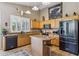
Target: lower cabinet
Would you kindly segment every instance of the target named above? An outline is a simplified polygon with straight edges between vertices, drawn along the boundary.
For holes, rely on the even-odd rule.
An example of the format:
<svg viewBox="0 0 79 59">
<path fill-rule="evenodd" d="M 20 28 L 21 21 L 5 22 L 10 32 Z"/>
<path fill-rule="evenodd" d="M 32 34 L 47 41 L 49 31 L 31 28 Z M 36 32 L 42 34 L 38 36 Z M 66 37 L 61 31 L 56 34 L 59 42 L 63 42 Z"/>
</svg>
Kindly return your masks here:
<svg viewBox="0 0 79 59">
<path fill-rule="evenodd" d="M 22 46 L 29 44 L 30 44 L 30 39 L 27 35 L 26 37 L 26 34 L 20 34 L 19 33 L 18 38 L 17 44 L 18 43 L 17 45 L 19 46 L 17 47 Z"/>
<path fill-rule="evenodd" d="M 22 46 L 26 45 L 31 44 L 31 37 L 29 36 L 34 35 L 40 35 L 42 33 L 36 32 L 29 32 L 22 34 L 18 34 L 17 46 L 19 47 Z"/>
<path fill-rule="evenodd" d="M 59 46 L 59 36 L 54 37 L 51 41 L 51 45 L 52 44 L 56 46 Z"/>
<path fill-rule="evenodd" d="M 14 35 L 15 34 L 9 34 L 4 36 L 3 39 L 3 48 L 2 46 L 3 50 L 8 50 L 19 47 L 24 46 L 30 44 L 31 44 L 31 37 L 29 36 L 34 35 L 40 35 L 42 33 L 36 32 L 30 32 L 26 33 L 21 33 L 23 34 L 19 33 Z"/>
</svg>

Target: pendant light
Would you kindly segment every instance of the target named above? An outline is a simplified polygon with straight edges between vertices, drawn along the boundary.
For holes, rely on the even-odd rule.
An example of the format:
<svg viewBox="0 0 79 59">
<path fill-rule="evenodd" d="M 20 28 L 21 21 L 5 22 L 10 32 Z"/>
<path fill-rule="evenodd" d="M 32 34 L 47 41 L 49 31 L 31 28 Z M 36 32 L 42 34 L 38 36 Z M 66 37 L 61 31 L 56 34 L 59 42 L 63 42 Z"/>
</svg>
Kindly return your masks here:
<svg viewBox="0 0 79 59">
<path fill-rule="evenodd" d="M 26 13 L 24 14 L 30 14 L 32 13 L 28 10 L 24 12 Z"/>
<path fill-rule="evenodd" d="M 40 9 L 36 6 L 35 5 L 32 9 L 32 10 L 37 11 Z"/>
<path fill-rule="evenodd" d="M 32 13 L 28 10 L 24 11 L 25 10 L 19 10 L 21 9 L 17 8 L 16 9 L 18 14 L 19 12 L 19 15 L 23 16 L 25 14 L 30 14 Z"/>
<path fill-rule="evenodd" d="M 24 12 L 22 9 L 20 14 L 22 15 L 20 16 L 23 16 Z"/>
</svg>

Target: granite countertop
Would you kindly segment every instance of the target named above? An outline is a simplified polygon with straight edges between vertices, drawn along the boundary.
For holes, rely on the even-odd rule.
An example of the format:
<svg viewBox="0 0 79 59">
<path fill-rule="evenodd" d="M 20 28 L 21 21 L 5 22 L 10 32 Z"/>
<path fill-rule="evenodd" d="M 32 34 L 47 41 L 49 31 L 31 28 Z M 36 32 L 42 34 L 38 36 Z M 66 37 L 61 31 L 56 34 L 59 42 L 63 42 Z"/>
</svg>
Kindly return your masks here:
<svg viewBox="0 0 79 59">
<path fill-rule="evenodd" d="M 4 35 L 3 37 L 10 36 L 17 36 L 19 34 L 6 34 L 8 35 Z"/>
<path fill-rule="evenodd" d="M 43 40 L 50 40 L 52 39 L 48 36 L 44 35 L 32 35 L 31 38 L 37 38 Z"/>
</svg>

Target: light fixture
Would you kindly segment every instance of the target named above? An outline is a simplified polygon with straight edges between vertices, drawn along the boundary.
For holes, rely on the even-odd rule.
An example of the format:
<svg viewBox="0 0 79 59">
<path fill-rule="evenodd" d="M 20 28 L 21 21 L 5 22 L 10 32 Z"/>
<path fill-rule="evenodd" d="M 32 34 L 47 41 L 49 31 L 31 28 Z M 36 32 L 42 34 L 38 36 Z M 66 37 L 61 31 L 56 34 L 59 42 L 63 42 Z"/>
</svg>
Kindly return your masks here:
<svg viewBox="0 0 79 59">
<path fill-rule="evenodd" d="M 30 14 L 32 13 L 28 10 L 24 12 L 26 13 L 24 14 Z"/>
<path fill-rule="evenodd" d="M 32 9 L 32 10 L 37 11 L 40 9 L 36 6 L 35 5 Z"/>
<path fill-rule="evenodd" d="M 17 12 L 18 13 L 22 16 L 25 14 L 31 14 L 31 13 L 28 9 L 27 11 L 21 10 L 18 8 L 16 8 Z"/>
<path fill-rule="evenodd" d="M 16 9 L 19 14 L 20 10 L 19 7 L 18 9 L 17 7 Z"/>
<path fill-rule="evenodd" d="M 20 15 L 21 13 L 21 17 L 24 13 L 24 11 L 22 9 Z"/>
<path fill-rule="evenodd" d="M 43 5 L 47 5 L 51 3 L 49 2 L 42 2 Z"/>
</svg>

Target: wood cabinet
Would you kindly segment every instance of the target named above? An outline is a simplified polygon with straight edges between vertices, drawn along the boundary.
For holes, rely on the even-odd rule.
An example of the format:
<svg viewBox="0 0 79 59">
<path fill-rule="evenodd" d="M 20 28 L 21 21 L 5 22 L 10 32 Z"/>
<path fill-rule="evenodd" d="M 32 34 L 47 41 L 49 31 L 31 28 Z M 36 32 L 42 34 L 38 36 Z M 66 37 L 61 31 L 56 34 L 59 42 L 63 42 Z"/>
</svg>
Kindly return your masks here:
<svg viewBox="0 0 79 59">
<path fill-rule="evenodd" d="M 18 46 L 23 46 L 29 44 L 31 44 L 31 37 L 29 36 L 34 35 L 41 35 L 41 33 L 37 32 L 28 32 L 24 34 L 18 34 L 18 42 L 17 40 Z"/>
<path fill-rule="evenodd" d="M 40 26 L 39 24 L 40 27 L 38 28 L 42 29 L 43 27 L 43 22 L 40 22 Z"/>
<path fill-rule="evenodd" d="M 39 29 L 40 27 L 40 22 L 33 20 L 31 22 L 31 28 L 34 29 Z"/>
<path fill-rule="evenodd" d="M 41 21 L 40 24 L 40 28 L 43 28 L 43 25 L 46 24 L 51 24 L 51 28 L 59 28 L 59 21 L 61 20 L 58 19 L 54 19 L 56 20 L 49 20 Z"/>
<path fill-rule="evenodd" d="M 60 21 L 59 20 L 55 20 L 55 28 L 59 28 L 59 23 Z"/>
<path fill-rule="evenodd" d="M 23 46 L 29 44 L 30 44 L 29 38 L 25 35 L 27 34 L 19 34 L 18 37 L 18 42 L 17 40 L 18 46 Z"/>
<path fill-rule="evenodd" d="M 59 36 L 57 35 L 53 37 L 51 41 L 51 45 L 52 44 L 56 46 L 59 46 Z"/>
<path fill-rule="evenodd" d="M 74 19 L 76 20 L 79 19 L 79 16 L 72 16 L 68 17 L 64 17 L 57 19 L 53 19 L 49 20 L 41 21 L 40 22 L 32 20 L 32 25 L 31 23 L 33 29 L 34 28 L 41 28 L 39 29 L 43 28 L 44 23 L 45 24 L 51 24 L 51 28 L 59 28 L 59 22 L 62 21 Z"/>
<path fill-rule="evenodd" d="M 61 20 L 57 19 L 54 19 L 56 20 L 52 20 L 50 21 L 51 25 L 51 28 L 59 28 L 59 21 Z"/>
<path fill-rule="evenodd" d="M 51 26 L 51 28 L 55 28 L 55 20 L 50 20 Z"/>
<path fill-rule="evenodd" d="M 31 28 L 34 29 L 42 29 L 44 24 L 51 24 L 51 28 L 59 28 L 59 23 L 60 19 L 52 19 L 54 20 L 50 20 L 40 21 L 40 22 L 32 20 L 31 24 Z"/>
</svg>

